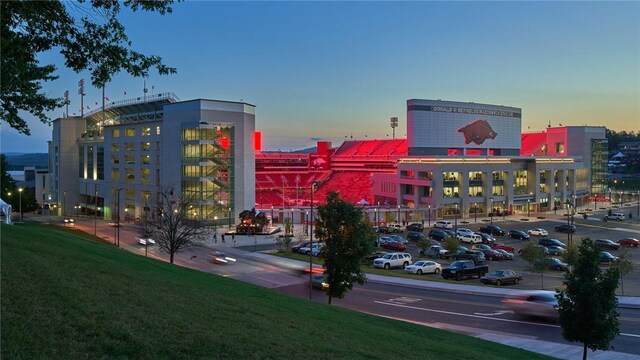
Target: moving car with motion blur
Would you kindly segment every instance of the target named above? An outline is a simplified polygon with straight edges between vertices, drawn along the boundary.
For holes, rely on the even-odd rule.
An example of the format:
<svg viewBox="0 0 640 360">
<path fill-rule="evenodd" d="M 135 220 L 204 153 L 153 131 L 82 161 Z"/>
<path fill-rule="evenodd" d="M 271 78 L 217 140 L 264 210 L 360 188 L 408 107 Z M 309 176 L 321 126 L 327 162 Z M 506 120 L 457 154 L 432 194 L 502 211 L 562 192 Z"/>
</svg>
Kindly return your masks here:
<svg viewBox="0 0 640 360">
<path fill-rule="evenodd" d="M 502 300 L 502 304 L 514 312 L 517 316 L 524 317 L 528 317 L 543 318 L 555 322 L 559 319 L 558 304 L 554 291 L 528 291 L 521 293 L 508 296 Z"/>
</svg>

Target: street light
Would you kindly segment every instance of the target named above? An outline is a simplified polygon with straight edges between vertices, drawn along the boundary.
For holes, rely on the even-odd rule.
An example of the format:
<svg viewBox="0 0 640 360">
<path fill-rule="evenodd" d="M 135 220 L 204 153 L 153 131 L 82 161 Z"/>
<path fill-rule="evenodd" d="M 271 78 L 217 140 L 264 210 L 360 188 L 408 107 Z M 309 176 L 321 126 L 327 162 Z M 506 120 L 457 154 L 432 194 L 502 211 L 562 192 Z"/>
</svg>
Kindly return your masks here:
<svg viewBox="0 0 640 360">
<path fill-rule="evenodd" d="M 67 192 L 65 190 L 63 193 L 63 199 L 61 212 L 63 217 L 64 217 L 66 208 L 65 209 L 66 201 L 66 196 Z"/>
<path fill-rule="evenodd" d="M 428 225 L 430 228 L 431 218 L 431 204 L 429 204 L 428 207 Z"/>
<path fill-rule="evenodd" d="M 216 241 L 217 243 L 217 223 L 218 217 L 216 216 L 214 216 L 214 238 Z"/>
<path fill-rule="evenodd" d="M 454 214 L 455 218 L 454 222 L 455 220 L 455 228 L 454 232 L 456 233 L 457 236 L 457 221 L 458 207 L 458 203 L 455 203 L 455 212 Z"/>
<path fill-rule="evenodd" d="M 527 199 L 527 209 L 528 213 L 527 211 L 528 215 L 526 216 L 530 217 L 530 199 Z"/>
<path fill-rule="evenodd" d="M 490 223 L 492 227 L 493 224 L 493 208 L 494 208 L 493 204 L 494 200 L 492 196 L 490 199 L 491 204 L 490 215 Z"/>
<path fill-rule="evenodd" d="M 310 224 L 310 243 L 309 247 L 313 251 L 313 221 L 314 217 L 313 212 L 313 204 L 314 206 L 313 196 L 316 184 L 316 182 L 311 182 L 311 193 L 310 216 L 311 219 Z M 313 276 L 312 267 L 312 260 L 313 256 L 311 250 L 309 253 L 309 299 L 312 300 L 312 274 Z"/>
<path fill-rule="evenodd" d="M 397 218 L 396 222 L 399 223 L 400 221 L 400 207 L 402 206 L 398 205 L 397 208 Z"/>
<path fill-rule="evenodd" d="M 230 206 L 228 209 L 228 228 L 231 229 L 231 210 L 232 210 Z"/>
<path fill-rule="evenodd" d="M 478 223 L 477 222 L 477 212 L 478 208 L 477 205 L 474 205 L 474 222 Z"/>
<path fill-rule="evenodd" d="M 20 188 L 18 189 L 19 193 L 19 206 L 20 218 L 20 222 L 22 222 L 23 218 L 22 209 L 22 205 L 21 207 L 22 200 L 21 202 L 23 188 Z"/>
<path fill-rule="evenodd" d="M 117 191 L 117 207 L 116 226 L 116 244 L 118 248 L 119 246 L 119 242 L 120 222 L 120 191 L 124 189 L 122 188 L 118 188 Z"/>
<path fill-rule="evenodd" d="M 272 204 L 271 209 L 271 225 L 273 228 L 274 222 L 274 208 Z"/>
<path fill-rule="evenodd" d="M 378 207 L 374 208 L 374 212 L 376 227 L 376 246 L 378 246 L 379 242 L 379 230 L 378 213 Z"/>
</svg>

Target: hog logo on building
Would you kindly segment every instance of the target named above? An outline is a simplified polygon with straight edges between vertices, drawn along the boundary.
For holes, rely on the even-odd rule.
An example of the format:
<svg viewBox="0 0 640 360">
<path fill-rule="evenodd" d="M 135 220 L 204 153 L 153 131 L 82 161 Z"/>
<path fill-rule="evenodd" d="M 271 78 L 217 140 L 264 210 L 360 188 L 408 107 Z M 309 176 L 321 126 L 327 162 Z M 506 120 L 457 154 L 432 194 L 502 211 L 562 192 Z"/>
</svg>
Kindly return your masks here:
<svg viewBox="0 0 640 360">
<path fill-rule="evenodd" d="M 478 145 L 483 144 L 485 140 L 490 139 L 495 139 L 497 134 L 486 120 L 479 119 L 472 122 L 457 130 L 458 132 L 462 133 L 465 139 L 465 145 L 473 142 Z"/>
</svg>

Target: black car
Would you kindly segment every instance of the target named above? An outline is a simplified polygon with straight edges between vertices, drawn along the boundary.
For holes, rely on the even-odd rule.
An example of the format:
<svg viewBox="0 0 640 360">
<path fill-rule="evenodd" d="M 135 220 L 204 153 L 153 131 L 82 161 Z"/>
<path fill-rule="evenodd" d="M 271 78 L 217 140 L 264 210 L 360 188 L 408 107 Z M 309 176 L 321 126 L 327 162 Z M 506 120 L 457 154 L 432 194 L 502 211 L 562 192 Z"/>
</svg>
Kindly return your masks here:
<svg viewBox="0 0 640 360">
<path fill-rule="evenodd" d="M 525 232 L 520 230 L 509 230 L 508 235 L 511 238 L 523 240 L 527 240 L 531 237 Z"/>
<path fill-rule="evenodd" d="M 370 255 L 365 257 L 366 260 L 374 260 L 387 254 L 387 252 L 381 251 L 375 251 Z"/>
<path fill-rule="evenodd" d="M 619 244 L 607 239 L 599 239 L 594 241 L 594 244 L 604 250 L 619 250 L 620 245 Z"/>
<path fill-rule="evenodd" d="M 576 226 L 574 225 L 563 224 L 555 227 L 555 230 L 559 232 L 568 233 L 574 233 L 576 230 Z"/>
<path fill-rule="evenodd" d="M 443 230 L 437 229 L 433 229 L 429 231 L 428 237 L 435 240 L 442 241 L 447 237 L 450 236 Z"/>
<path fill-rule="evenodd" d="M 421 232 L 411 231 L 409 231 L 406 236 L 406 239 L 410 241 L 415 241 L 422 240 L 426 239 L 425 235 Z"/>
<path fill-rule="evenodd" d="M 612 255 L 611 253 L 602 251 L 600 254 L 600 262 L 603 263 L 611 265 L 614 262 L 618 260 L 618 257 Z"/>
<path fill-rule="evenodd" d="M 295 253 L 297 253 L 298 252 L 300 248 L 307 247 L 311 244 L 310 243 L 309 241 L 304 241 L 306 242 L 300 242 L 299 244 L 291 246 L 291 251 Z"/>
<path fill-rule="evenodd" d="M 409 231 L 415 231 L 420 232 L 424 231 L 424 226 L 420 223 L 412 223 L 408 225 L 407 224 L 406 230 Z"/>
<path fill-rule="evenodd" d="M 483 233 L 487 233 L 491 235 L 498 236 L 503 236 L 505 235 L 505 231 L 498 226 L 490 225 L 489 226 L 483 227 L 482 227 L 478 230 Z"/>
<path fill-rule="evenodd" d="M 383 225 L 377 228 L 377 232 L 380 233 L 386 234 L 390 234 L 394 232 L 395 231 L 387 226 Z"/>
<path fill-rule="evenodd" d="M 446 229 L 441 229 L 445 232 L 445 234 L 446 232 L 448 237 L 457 238 L 457 233 L 456 235 L 455 231 Z"/>
<path fill-rule="evenodd" d="M 486 244 L 490 244 L 488 245 L 495 243 L 496 239 L 491 235 L 486 233 L 478 232 L 474 234 L 480 235 L 482 239 L 482 243 Z"/>
<path fill-rule="evenodd" d="M 544 259 L 537 260 L 535 263 L 536 266 L 543 265 L 545 268 L 558 271 L 563 271 L 567 270 L 568 266 L 568 264 L 563 262 L 560 260 L 556 258 L 542 258 Z"/>
<path fill-rule="evenodd" d="M 539 238 L 538 244 L 546 247 L 551 246 L 558 246 L 564 248 L 566 248 L 566 245 L 562 242 L 560 240 L 548 238 L 541 238 L 540 240 Z"/>
</svg>

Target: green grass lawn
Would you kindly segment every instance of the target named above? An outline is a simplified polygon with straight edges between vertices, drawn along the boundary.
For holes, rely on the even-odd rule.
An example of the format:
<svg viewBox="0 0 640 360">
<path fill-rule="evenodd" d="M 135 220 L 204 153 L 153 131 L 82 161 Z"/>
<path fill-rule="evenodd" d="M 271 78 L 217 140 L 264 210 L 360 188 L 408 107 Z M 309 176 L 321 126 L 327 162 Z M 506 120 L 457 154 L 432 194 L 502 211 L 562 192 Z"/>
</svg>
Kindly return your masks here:
<svg viewBox="0 0 640 360">
<path fill-rule="evenodd" d="M 449 332 L 354 312 L 338 307 L 312 302 L 230 279 L 193 270 L 132 254 L 108 244 L 53 227 L 29 224 L 11 226 L 2 224 L 0 228 L 1 262 L 1 334 L 3 359 L 93 359 L 97 358 L 166 359 L 393 359 L 418 357 L 428 359 L 526 359 L 547 358 L 533 353 Z"/>
</svg>

